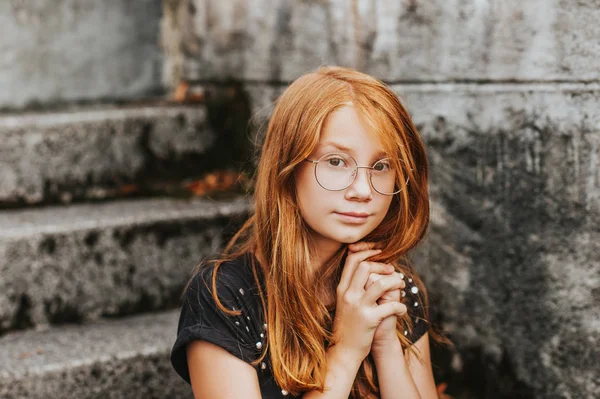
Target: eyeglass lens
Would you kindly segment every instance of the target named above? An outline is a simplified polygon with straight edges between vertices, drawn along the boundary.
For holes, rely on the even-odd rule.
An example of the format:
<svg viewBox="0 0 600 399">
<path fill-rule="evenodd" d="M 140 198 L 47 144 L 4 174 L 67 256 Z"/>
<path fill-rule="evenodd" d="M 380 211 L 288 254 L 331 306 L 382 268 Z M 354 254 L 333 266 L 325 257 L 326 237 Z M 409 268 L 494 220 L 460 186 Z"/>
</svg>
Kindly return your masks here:
<svg viewBox="0 0 600 399">
<path fill-rule="evenodd" d="M 335 191 L 344 189 L 351 185 L 358 170 L 356 162 L 353 158 L 346 154 L 342 153 L 330 153 L 322 156 L 316 165 L 315 175 L 318 183 L 326 189 Z M 369 171 L 373 188 L 381 194 L 391 195 L 399 191 L 395 189 L 397 174 L 392 163 L 389 159 L 383 159 L 376 162 Z"/>
</svg>

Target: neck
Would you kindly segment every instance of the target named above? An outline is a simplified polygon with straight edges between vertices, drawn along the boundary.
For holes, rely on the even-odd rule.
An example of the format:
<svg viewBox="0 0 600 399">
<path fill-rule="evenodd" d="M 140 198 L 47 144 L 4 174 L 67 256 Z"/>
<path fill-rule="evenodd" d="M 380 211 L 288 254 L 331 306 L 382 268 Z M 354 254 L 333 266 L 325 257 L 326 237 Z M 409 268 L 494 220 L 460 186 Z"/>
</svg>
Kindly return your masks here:
<svg viewBox="0 0 600 399">
<path fill-rule="evenodd" d="M 326 241 L 314 242 L 315 254 L 313 274 L 319 274 L 319 271 L 323 271 L 326 264 L 335 254 L 340 249 L 343 244 L 328 240 Z M 332 306 L 335 302 L 335 292 L 331 292 L 327 287 L 329 287 L 329 283 L 324 281 L 324 291 L 316 293 L 326 307 Z"/>
<path fill-rule="evenodd" d="M 314 270 L 315 272 L 322 269 L 330 258 L 340 249 L 343 244 L 334 241 L 328 240 L 316 240 L 312 243 L 315 249 Z"/>
<path fill-rule="evenodd" d="M 319 270 L 322 270 L 326 263 L 340 248 L 343 244 L 327 240 L 328 241 L 322 240 L 313 242 L 315 250 L 315 258 L 313 261 L 314 267 L 311 272 L 316 275 Z M 328 307 L 332 305 L 335 301 L 335 294 L 331 292 L 321 292 L 317 294 L 323 303 Z M 259 262 L 263 265 L 267 265 L 265 259 L 258 249 L 254 254 Z"/>
</svg>

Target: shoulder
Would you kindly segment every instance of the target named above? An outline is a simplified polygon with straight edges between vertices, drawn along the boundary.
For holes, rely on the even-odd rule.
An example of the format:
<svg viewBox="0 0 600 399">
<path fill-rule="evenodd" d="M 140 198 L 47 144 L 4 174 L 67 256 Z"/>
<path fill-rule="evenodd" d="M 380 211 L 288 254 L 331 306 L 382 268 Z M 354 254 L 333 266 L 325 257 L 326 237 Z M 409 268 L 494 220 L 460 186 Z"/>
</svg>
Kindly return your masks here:
<svg viewBox="0 0 600 399">
<path fill-rule="evenodd" d="M 190 381 L 185 348 L 191 341 L 202 340 L 218 345 L 242 360 L 250 362 L 256 359 L 263 345 L 262 340 L 264 336 L 262 307 L 247 255 L 224 262 L 217 267 L 212 263 L 207 264 L 192 278 L 183 296 L 176 341 L 172 349 L 171 360 L 174 368 L 186 381 Z M 213 295 L 213 275 L 215 284 L 218 302 Z M 223 311 L 217 302 L 231 312 Z"/>
<path fill-rule="evenodd" d="M 235 258 L 222 261 L 218 265 L 213 261 L 212 261 L 202 266 L 199 271 L 195 276 L 195 280 L 212 278 L 215 271 L 217 271 L 217 281 L 224 283 L 241 280 L 246 281 L 252 275 L 249 260 L 250 254 L 244 254 Z"/>
<path fill-rule="evenodd" d="M 234 297 L 243 296 L 248 292 L 254 293 L 256 291 L 256 284 L 250 263 L 250 254 L 244 254 L 233 259 L 223 261 L 219 264 L 212 262 L 203 266 L 191 280 L 187 290 L 187 294 L 198 292 L 213 292 L 213 287 L 216 288 L 219 298 L 230 299 Z"/>
<path fill-rule="evenodd" d="M 182 305 L 197 315 L 202 314 L 204 319 L 217 317 L 232 320 L 235 317 L 222 309 L 235 312 L 240 311 L 246 316 L 251 316 L 254 320 L 263 313 L 259 289 L 252 270 L 250 254 L 243 255 L 217 264 L 209 263 L 202 267 L 198 273 L 193 277 L 184 293 Z"/>
</svg>

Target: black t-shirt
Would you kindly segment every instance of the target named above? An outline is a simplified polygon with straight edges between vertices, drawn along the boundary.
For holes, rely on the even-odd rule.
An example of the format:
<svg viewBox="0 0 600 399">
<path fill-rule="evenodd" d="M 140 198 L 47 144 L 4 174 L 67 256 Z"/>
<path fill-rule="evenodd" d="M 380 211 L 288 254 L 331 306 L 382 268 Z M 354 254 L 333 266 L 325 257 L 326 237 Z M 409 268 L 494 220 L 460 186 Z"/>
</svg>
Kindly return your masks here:
<svg viewBox="0 0 600 399">
<path fill-rule="evenodd" d="M 230 316 L 220 311 L 215 302 L 210 291 L 213 266 L 204 267 L 193 279 L 184 296 L 178 326 L 177 337 L 171 352 L 171 363 L 178 374 L 186 381 L 190 383 L 186 352 L 186 345 L 193 340 L 204 340 L 220 346 L 233 355 L 249 363 L 258 358 L 262 348 L 266 343 L 266 334 L 268 327 L 264 320 L 258 288 L 254 279 L 250 263 L 250 254 L 246 254 L 232 261 L 223 263 L 218 270 L 217 283 L 217 293 L 224 307 L 243 311 L 240 316 Z M 427 331 L 428 323 L 423 316 L 422 305 L 410 276 L 405 276 L 406 287 L 403 301 L 407 306 L 413 322 L 412 334 L 404 332 L 414 343 Z M 258 377 L 262 398 L 290 398 L 294 396 L 284 391 L 276 384 L 271 369 L 268 353 L 262 362 L 255 367 Z"/>
</svg>

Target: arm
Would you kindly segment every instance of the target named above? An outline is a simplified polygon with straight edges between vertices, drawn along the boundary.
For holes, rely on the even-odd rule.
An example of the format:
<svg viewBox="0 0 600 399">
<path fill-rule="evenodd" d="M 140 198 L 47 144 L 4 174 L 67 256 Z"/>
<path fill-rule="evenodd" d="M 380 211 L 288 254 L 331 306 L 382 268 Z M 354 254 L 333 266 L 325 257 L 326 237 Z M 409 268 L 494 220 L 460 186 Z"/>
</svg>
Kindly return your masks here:
<svg viewBox="0 0 600 399">
<path fill-rule="evenodd" d="M 310 391 L 304 394 L 303 398 L 308 399 L 333 399 L 337 398 L 346 399 L 349 397 L 352 387 L 362 361 L 353 358 L 342 349 L 334 345 L 328 348 L 327 353 L 327 372 L 324 392 L 322 393 L 317 390 Z"/>
<path fill-rule="evenodd" d="M 236 357 L 217 345 L 201 340 L 196 340 L 189 343 L 186 347 L 189 370 L 193 393 L 195 399 L 216 398 L 239 398 L 260 399 L 261 395 L 256 370 L 249 364 Z"/>
<path fill-rule="evenodd" d="M 436 389 L 436 385 L 434 379 L 431 361 L 429 337 L 428 333 L 426 333 L 413 344 L 413 348 L 417 351 L 419 355 L 423 360 L 422 363 L 414 354 L 410 354 L 408 358 L 408 367 L 415 383 L 423 399 L 437 399 L 438 397 Z"/>
<path fill-rule="evenodd" d="M 437 399 L 436 389 L 432 370 L 428 335 L 426 332 L 413 346 L 422 358 L 423 363 L 413 354 L 409 354 L 407 360 L 402 352 L 400 342 L 395 346 L 379 353 L 373 353 L 373 357 L 375 362 L 382 399 L 403 398 Z"/>
</svg>

